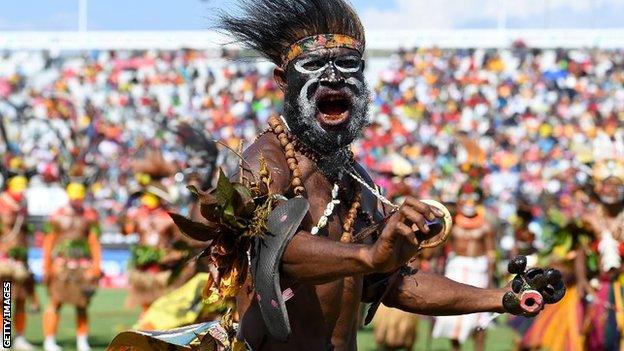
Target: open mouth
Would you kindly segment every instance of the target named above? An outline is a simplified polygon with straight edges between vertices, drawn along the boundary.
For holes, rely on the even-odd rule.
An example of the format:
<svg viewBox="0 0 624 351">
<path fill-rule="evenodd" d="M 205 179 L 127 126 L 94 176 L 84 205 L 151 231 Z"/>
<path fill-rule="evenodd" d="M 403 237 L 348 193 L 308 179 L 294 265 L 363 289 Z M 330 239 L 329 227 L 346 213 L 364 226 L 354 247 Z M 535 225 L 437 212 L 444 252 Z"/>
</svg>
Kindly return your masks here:
<svg viewBox="0 0 624 351">
<path fill-rule="evenodd" d="M 349 112 L 351 105 L 351 100 L 347 94 L 337 91 L 332 92 L 328 92 L 320 95 L 317 99 L 316 103 L 318 112 L 317 117 L 320 123 L 326 126 L 338 126 L 346 122 L 349 117 Z"/>
</svg>

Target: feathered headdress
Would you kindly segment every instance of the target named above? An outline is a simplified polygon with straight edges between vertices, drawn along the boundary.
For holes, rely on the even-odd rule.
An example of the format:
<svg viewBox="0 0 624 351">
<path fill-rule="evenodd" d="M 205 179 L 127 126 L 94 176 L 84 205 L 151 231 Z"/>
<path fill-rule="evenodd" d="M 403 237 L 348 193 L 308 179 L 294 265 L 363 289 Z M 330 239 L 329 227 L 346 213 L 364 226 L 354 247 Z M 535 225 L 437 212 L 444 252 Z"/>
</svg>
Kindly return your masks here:
<svg viewBox="0 0 624 351">
<path fill-rule="evenodd" d="M 350 47 L 363 53 L 365 45 L 365 32 L 360 20 L 352 6 L 346 0 L 240 0 L 240 15 L 222 13 L 219 18 L 218 28 L 230 35 L 246 47 L 256 51 L 279 66 L 285 67 L 289 61 L 303 53 L 323 47 Z"/>
</svg>

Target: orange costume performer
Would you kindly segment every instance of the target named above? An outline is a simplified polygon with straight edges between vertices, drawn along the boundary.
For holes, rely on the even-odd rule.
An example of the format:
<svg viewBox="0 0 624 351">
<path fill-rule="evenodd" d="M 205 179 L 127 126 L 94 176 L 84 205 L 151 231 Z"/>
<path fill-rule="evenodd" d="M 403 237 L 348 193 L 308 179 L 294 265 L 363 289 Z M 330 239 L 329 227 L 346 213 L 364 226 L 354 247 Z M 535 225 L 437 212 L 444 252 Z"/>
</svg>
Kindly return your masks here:
<svg viewBox="0 0 624 351">
<path fill-rule="evenodd" d="M 43 326 L 45 338 L 43 347 L 45 351 L 58 351 L 62 349 L 56 344 L 55 337 L 59 320 L 59 312 L 62 302 L 76 306 L 77 316 L 77 351 L 89 351 L 90 347 L 88 343 L 88 321 L 87 308 L 92 297 L 96 290 L 101 273 L 101 248 L 99 240 L 98 214 L 92 209 L 85 207 L 84 202 L 86 191 L 84 184 L 72 183 L 67 187 L 67 193 L 70 203 L 53 214 L 50 219 L 52 230 L 45 238 L 43 248 L 44 281 L 48 287 L 49 303 L 43 317 Z"/>
<path fill-rule="evenodd" d="M 157 152 L 149 154 L 144 160 L 137 160 L 133 166 L 137 179 L 143 188 L 140 192 L 140 205 L 128 211 L 123 224 L 123 231 L 127 234 L 134 233 L 138 234 L 138 243 L 132 248 L 131 257 L 131 266 L 129 270 L 129 293 L 126 302 L 126 306 L 140 306 L 144 313 L 154 301 L 168 292 L 176 284 L 172 284 L 174 272 L 181 262 L 190 252 L 189 248 L 178 240 L 181 236 L 176 226 L 167 211 L 166 203 L 171 201 L 169 194 L 159 180 L 174 174 L 175 168 L 164 160 L 161 154 Z"/>
<path fill-rule="evenodd" d="M 27 178 L 23 176 L 16 176 L 9 179 L 7 190 L 0 194 L 0 281 L 12 281 L 12 297 L 15 302 L 15 306 L 13 312 L 16 337 L 13 341 L 13 349 L 18 350 L 34 350 L 24 337 L 26 322 L 25 302 L 27 298 L 34 295 L 34 281 L 28 267 L 28 242 L 26 234 L 27 209 L 24 200 L 24 195 L 27 185 Z"/>
<path fill-rule="evenodd" d="M 492 285 L 495 260 L 495 251 L 493 229 L 486 217 L 485 208 L 482 204 L 482 192 L 473 182 L 468 182 L 461 187 L 457 205 L 458 210 L 454 220 L 455 224 L 452 231 L 449 246 L 451 250 L 446 261 L 445 276 L 456 281 L 478 287 L 486 288 Z M 475 340 L 475 350 L 483 350 L 485 337 L 484 331 L 493 317 L 488 313 L 479 313 L 462 316 L 437 316 L 432 334 L 437 338 L 442 337 L 451 339 L 454 349 L 459 349 L 461 344 L 465 342 L 469 336 L 473 336 Z"/>
</svg>

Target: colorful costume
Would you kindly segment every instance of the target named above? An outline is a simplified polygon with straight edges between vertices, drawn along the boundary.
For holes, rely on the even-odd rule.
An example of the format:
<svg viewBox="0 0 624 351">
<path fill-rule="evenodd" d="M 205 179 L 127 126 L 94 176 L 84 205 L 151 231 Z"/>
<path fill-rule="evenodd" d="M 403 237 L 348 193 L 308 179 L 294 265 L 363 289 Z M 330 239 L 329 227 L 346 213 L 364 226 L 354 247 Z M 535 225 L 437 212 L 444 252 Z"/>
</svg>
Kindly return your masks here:
<svg viewBox="0 0 624 351">
<path fill-rule="evenodd" d="M 26 323 L 25 303 L 27 298 L 34 297 L 34 281 L 33 276 L 28 266 L 28 241 L 26 235 L 26 227 L 28 214 L 26 206 L 23 200 L 23 194 L 27 186 L 27 179 L 21 175 L 9 179 L 7 191 L 0 193 L 0 281 L 12 281 L 12 299 L 16 302 L 13 313 L 16 338 L 13 342 L 15 350 L 33 350 L 32 346 L 24 338 Z"/>
<path fill-rule="evenodd" d="M 60 349 L 55 340 L 59 319 L 58 313 L 62 303 L 67 303 L 76 307 L 77 311 L 77 347 L 79 351 L 86 351 L 90 350 L 87 340 L 88 336 L 88 323 L 87 308 L 93 295 L 97 289 L 98 281 L 101 275 L 101 247 L 99 241 L 99 233 L 98 214 L 92 209 L 82 206 L 86 193 L 84 185 L 72 182 L 66 189 L 71 204 L 58 210 L 50 217 L 52 231 L 45 236 L 43 247 L 43 259 L 44 279 L 47 285 L 50 299 L 49 305 L 45 311 L 43 324 L 45 339 L 43 348 L 47 351 L 55 351 Z"/>
<path fill-rule="evenodd" d="M 624 345 L 622 338 L 624 329 L 624 289 L 622 285 L 622 275 L 604 270 L 608 267 L 601 263 L 599 271 L 596 277 L 592 279 L 591 284 L 595 290 L 586 308 L 586 316 L 585 329 L 587 350 L 604 350 L 621 349 Z M 601 262 L 605 261 L 609 251 L 613 250 L 620 263 L 624 256 L 622 238 L 617 243 L 613 237 L 603 237 L 590 245 L 594 257 L 600 257 Z M 624 212 L 618 218 L 619 226 L 624 227 Z M 611 245 L 612 249 L 606 247 Z"/>
<path fill-rule="evenodd" d="M 170 251 L 170 237 L 170 233 L 158 233 L 155 228 L 144 228 L 152 231 L 140 233 L 141 238 L 138 244 L 131 249 L 131 265 L 129 273 L 129 293 L 126 302 L 127 306 L 141 306 L 146 308 L 157 299 L 165 294 L 170 289 L 171 267 L 162 260 Z M 139 227 L 151 221 L 164 223 L 163 226 L 173 226 L 173 222 L 164 208 L 160 207 L 150 209 L 144 205 L 128 213 L 128 218 L 136 222 Z M 137 228 L 141 232 L 143 228 Z"/>
<path fill-rule="evenodd" d="M 455 225 L 452 231 L 452 241 L 461 240 L 468 243 L 463 246 L 481 246 L 481 252 L 469 252 L 476 249 L 463 248 L 465 256 L 452 251 L 448 256 L 445 269 L 445 277 L 458 282 L 482 288 L 489 288 L 492 278 L 493 248 L 488 246 L 494 244 L 490 241 L 492 230 L 486 219 L 484 208 L 479 205 L 481 200 L 481 191 L 470 183 L 466 183 L 461 187 L 459 196 L 458 207 L 459 211 L 455 217 Z M 432 334 L 436 337 L 444 337 L 462 343 L 477 330 L 485 328 L 491 322 L 492 316 L 488 312 L 459 316 L 444 316 L 436 318 Z M 466 255 L 480 254 L 480 256 L 466 256 Z M 451 249 L 456 250 L 452 244 Z"/>
<path fill-rule="evenodd" d="M 167 190 L 159 181 L 175 173 L 175 167 L 164 160 L 162 154 L 158 152 L 150 152 L 145 159 L 136 160 L 132 166 L 141 189 L 135 193 L 140 197 L 140 204 L 128 211 L 123 225 L 125 234 L 136 233 L 139 239 L 137 244 L 131 250 L 131 259 L 129 271 L 129 292 L 126 302 L 126 306 L 140 306 L 144 313 L 152 303 L 172 289 L 180 286 L 193 276 L 191 270 L 181 267 L 182 263 L 190 253 L 188 245 L 180 240 L 179 232 L 168 213 L 166 205 L 173 202 Z"/>
<path fill-rule="evenodd" d="M 275 77 L 286 96 L 282 118 L 273 115 L 269 119 L 269 129 L 242 154 L 238 176 L 230 178 L 221 173 L 215 189 L 206 193 L 193 188 L 201 204 L 202 222 L 171 214 L 182 233 L 209 246 L 201 253 L 215 268 L 203 291 L 205 298 L 237 298 L 237 307 L 241 315 L 241 329 L 236 333 L 231 323 L 222 322 L 229 338 L 219 345 L 237 350 L 354 349 L 356 344 L 357 312 L 360 302 L 371 303 L 366 322 L 370 321 L 381 301 L 388 303 L 398 287 L 416 287 L 404 276 L 418 274 L 402 264 L 373 272 L 355 273 L 348 267 L 338 267 L 325 257 L 336 244 L 348 252 L 362 251 L 354 243 L 372 244 L 380 237 L 397 235 L 396 227 L 383 221 L 390 211 L 400 209 L 381 194 L 366 172 L 354 159 L 350 146 L 367 124 L 368 107 L 363 57 L 365 38 L 363 27 L 352 7 L 345 1 L 241 0 L 242 18 L 224 14 L 222 18 L 223 27 L 250 48 L 256 49 L 279 66 L 275 71 Z M 452 221 L 445 207 L 425 214 L 431 224 L 419 223 L 414 245 L 423 248 L 436 246 L 448 236 Z M 540 297 L 544 287 L 528 283 L 516 291 L 500 291 L 502 300 L 495 304 L 515 313 L 537 314 L 536 310 L 525 309 L 526 296 Z M 156 333 L 128 333 L 126 341 L 115 339 L 109 349 L 147 348 L 162 344 Z M 288 254 L 287 245 L 299 260 L 293 265 L 315 270 L 308 280 L 296 273 L 291 277 L 283 271 Z M 186 343 L 196 341 L 214 350 L 220 338 L 210 335 L 199 340 L 192 338 L 169 348 L 199 349 Z M 461 288 L 468 296 L 473 291 L 439 277 L 439 284 Z M 423 202 L 418 212 L 432 211 L 430 202 Z M 554 271 L 549 271 L 548 286 L 558 281 Z M 524 267 L 515 270 L 519 281 L 525 278 Z M 397 304 L 407 311 L 415 300 Z M 315 264 L 306 259 L 308 254 L 321 261 Z M 344 254 L 336 253 L 333 257 L 343 263 Z M 301 239 L 310 240 L 310 245 L 294 243 Z M 410 227 L 403 227 L 403 235 L 407 235 Z"/>
<path fill-rule="evenodd" d="M 589 246 L 590 250 L 587 255 L 587 261 L 588 269 L 593 276 L 590 282 L 591 287 L 595 290 L 589 295 L 585 320 L 586 348 L 590 350 L 611 350 L 624 348 L 624 305 L 623 298 L 624 290 L 622 286 L 623 278 L 621 273 L 624 254 L 624 163 L 619 159 L 605 159 L 595 163 L 593 177 L 596 184 L 596 192 L 600 200 L 600 204 L 596 204 L 595 208 L 590 209 L 589 215 L 586 219 L 586 226 L 594 235 L 594 240 Z M 614 213 L 612 209 L 608 212 L 607 207 L 619 209 L 619 213 Z"/>
<path fill-rule="evenodd" d="M 624 326 L 621 281 L 617 270 L 621 268 L 622 252 L 622 231 L 610 230 L 606 222 L 601 221 L 608 216 L 602 210 L 602 205 L 587 206 L 584 192 L 573 186 L 562 187 L 563 191 L 553 199 L 543 199 L 546 209 L 546 218 L 542 224 L 543 232 L 542 236 L 547 248 L 541 252 L 541 259 L 557 267 L 563 273 L 567 288 L 567 294 L 559 304 L 546 307 L 543 313 L 533 320 L 528 320 L 517 317 L 511 318 L 511 324 L 521 335 L 520 346 L 525 348 L 572 351 L 581 350 L 621 350 L 621 334 Z M 613 167 L 618 163 L 598 161 L 595 165 L 593 175 L 594 181 L 598 184 L 610 178 L 624 178 L 624 168 Z M 611 224 L 611 228 L 624 228 L 624 210 Z M 574 261 L 583 257 L 587 272 L 578 271 Z M 581 294 L 582 287 L 588 290 L 584 300 Z M 591 277 L 591 286 L 584 286 Z M 600 223 L 591 224 L 592 220 Z"/>
</svg>

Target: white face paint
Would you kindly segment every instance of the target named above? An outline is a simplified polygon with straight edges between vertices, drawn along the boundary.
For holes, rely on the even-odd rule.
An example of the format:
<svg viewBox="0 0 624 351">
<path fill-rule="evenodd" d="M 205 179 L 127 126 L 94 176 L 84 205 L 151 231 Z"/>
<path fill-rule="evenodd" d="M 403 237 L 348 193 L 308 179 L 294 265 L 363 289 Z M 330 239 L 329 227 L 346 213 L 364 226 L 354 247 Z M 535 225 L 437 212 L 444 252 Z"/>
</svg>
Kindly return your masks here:
<svg viewBox="0 0 624 351">
<path fill-rule="evenodd" d="M 467 206 L 465 205 L 460 207 L 460 210 L 462 214 L 468 217 L 472 217 L 476 215 L 477 214 L 476 209 L 474 206 Z"/>
<path fill-rule="evenodd" d="M 318 82 L 320 78 L 313 78 L 308 80 L 301 89 L 298 99 L 298 104 L 301 111 L 302 115 L 307 116 L 314 116 L 316 113 L 316 106 L 312 99 L 308 98 L 310 86 Z"/>
<path fill-rule="evenodd" d="M 300 73 L 310 75 L 315 75 L 323 73 L 327 68 L 332 66 L 339 71 L 343 73 L 356 73 L 362 68 L 362 60 L 358 57 L 354 55 L 348 55 L 332 59 L 328 61 L 322 58 L 312 57 L 299 61 L 294 64 L 294 68 Z"/>
<path fill-rule="evenodd" d="M 288 88 L 285 92 L 284 118 L 288 123 L 290 131 L 319 154 L 329 155 L 346 146 L 359 136 L 363 128 L 368 122 L 368 104 L 370 100 L 370 94 L 362 73 L 363 63 L 360 55 L 353 53 L 349 53 L 339 56 L 334 55 L 336 51 L 326 50 L 321 53 L 317 53 L 295 60 L 287 69 L 287 76 Z M 317 99 L 321 97 L 323 93 L 327 91 L 341 94 L 344 99 L 349 101 L 349 119 L 341 129 L 324 129 L 322 116 L 318 116 L 319 111 Z"/>
</svg>

